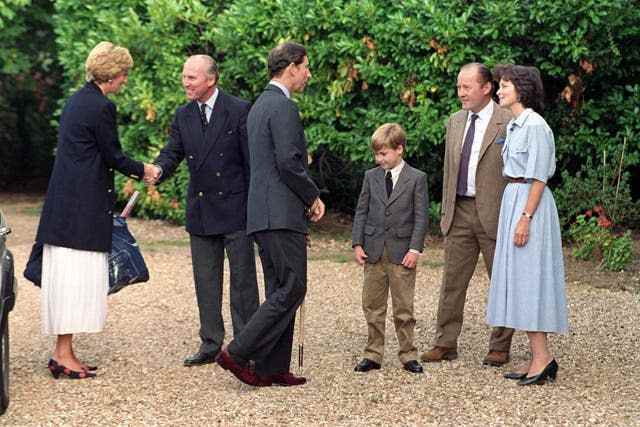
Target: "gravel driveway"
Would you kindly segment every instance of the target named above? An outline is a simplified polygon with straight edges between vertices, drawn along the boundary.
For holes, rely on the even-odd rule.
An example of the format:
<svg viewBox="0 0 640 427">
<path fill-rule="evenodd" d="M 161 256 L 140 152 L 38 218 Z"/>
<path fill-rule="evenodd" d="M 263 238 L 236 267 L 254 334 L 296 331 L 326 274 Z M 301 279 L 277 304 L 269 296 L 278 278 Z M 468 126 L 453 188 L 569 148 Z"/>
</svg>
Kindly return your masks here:
<svg viewBox="0 0 640 427">
<path fill-rule="evenodd" d="M 465 322 L 459 346 L 459 360 L 425 366 L 426 375 L 404 373 L 396 356 L 397 346 L 392 322 L 387 323 L 387 350 L 382 371 L 366 374 L 352 372 L 366 341 L 366 328 L 360 306 L 362 270 L 353 263 L 347 239 L 324 234 L 313 237 L 309 266 L 309 288 L 306 307 L 305 375 L 310 379 L 306 386 L 294 388 L 253 388 L 242 385 L 215 364 L 192 368 L 182 367 L 183 358 L 197 349 L 199 343 L 197 314 L 187 236 L 182 228 L 155 221 L 131 220 L 130 227 L 140 242 L 152 275 L 149 283 L 135 285 L 109 298 L 109 316 L 104 333 L 76 336 L 76 350 L 80 357 L 100 366 L 98 378 L 80 381 L 54 380 L 45 367 L 54 339 L 40 335 L 39 290 L 20 277 L 36 230 L 40 197 L 0 194 L 0 205 L 13 229 L 8 245 L 14 251 L 19 279 L 18 303 L 11 316 L 11 403 L 0 423 L 6 425 L 354 425 L 640 425 L 640 356 L 640 294 L 599 289 L 569 280 L 570 334 L 551 337 L 551 344 L 560 366 L 558 382 L 543 387 L 520 387 L 502 378 L 503 369 L 481 367 L 481 361 L 487 349 L 489 330 L 483 319 L 488 282 L 483 267 L 479 268 L 469 290 Z M 416 341 L 419 351 L 428 350 L 433 333 L 441 273 L 442 248 L 429 246 L 418 270 L 415 311 L 417 320 Z M 527 357 L 527 338 L 519 332 L 514 339 L 512 357 L 516 362 Z M 227 293 L 225 318 L 229 319 Z M 292 367 L 297 371 L 297 353 Z"/>
</svg>

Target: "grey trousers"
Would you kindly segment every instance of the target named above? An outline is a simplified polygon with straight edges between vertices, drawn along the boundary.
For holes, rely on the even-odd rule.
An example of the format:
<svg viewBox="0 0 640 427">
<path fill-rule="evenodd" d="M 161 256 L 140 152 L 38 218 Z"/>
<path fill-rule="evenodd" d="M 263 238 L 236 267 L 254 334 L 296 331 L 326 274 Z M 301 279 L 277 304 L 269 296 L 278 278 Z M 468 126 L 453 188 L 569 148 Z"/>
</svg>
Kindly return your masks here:
<svg viewBox="0 0 640 427">
<path fill-rule="evenodd" d="M 270 230 L 254 233 L 255 239 L 259 247 L 266 285 L 266 298 L 243 330 L 229 344 L 228 349 L 231 355 L 247 360 L 255 360 L 255 368 L 257 373 L 264 376 L 287 372 L 290 368 L 296 310 L 302 303 L 306 294 L 307 284 L 307 265 L 306 238 L 304 234 L 288 230 Z"/>
<path fill-rule="evenodd" d="M 259 303 L 259 298 L 256 275 L 255 257 L 253 239 L 247 236 L 244 229 L 229 234 L 206 236 L 190 235 L 191 252 L 197 302 L 199 312 L 200 324 L 201 352 L 213 352 L 219 350 L 223 342 L 225 333 L 222 310 L 224 254 L 225 248 L 229 260 L 230 278 L 230 297 L 231 313 L 234 336 L 239 334 L 258 307 Z"/>
</svg>

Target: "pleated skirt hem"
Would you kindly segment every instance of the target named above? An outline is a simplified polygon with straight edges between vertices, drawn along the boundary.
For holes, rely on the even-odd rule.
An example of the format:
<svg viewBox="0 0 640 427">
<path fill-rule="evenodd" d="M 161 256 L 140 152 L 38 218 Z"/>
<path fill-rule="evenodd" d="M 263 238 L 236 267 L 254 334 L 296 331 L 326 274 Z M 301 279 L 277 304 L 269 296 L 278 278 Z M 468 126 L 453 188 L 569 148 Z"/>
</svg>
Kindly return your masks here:
<svg viewBox="0 0 640 427">
<path fill-rule="evenodd" d="M 43 251 L 41 305 L 42 332 L 46 335 L 58 335 L 84 333 L 95 333 L 103 331 L 106 319 L 108 284 L 109 277 L 108 266 L 108 253 L 87 251 L 44 244 Z"/>
</svg>

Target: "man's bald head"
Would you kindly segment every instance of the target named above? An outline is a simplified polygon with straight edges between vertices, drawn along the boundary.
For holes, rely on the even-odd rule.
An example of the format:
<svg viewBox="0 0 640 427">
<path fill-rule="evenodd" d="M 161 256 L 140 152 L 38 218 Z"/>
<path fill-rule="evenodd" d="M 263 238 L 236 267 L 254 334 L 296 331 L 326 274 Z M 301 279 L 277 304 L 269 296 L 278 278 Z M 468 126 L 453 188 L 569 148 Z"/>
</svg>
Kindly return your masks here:
<svg viewBox="0 0 640 427">
<path fill-rule="evenodd" d="M 198 55 L 193 55 L 188 58 L 185 64 L 190 63 L 194 64 L 209 76 L 215 76 L 216 81 L 219 75 L 217 63 L 215 61 L 211 56 L 202 54 L 196 54 Z"/>
</svg>

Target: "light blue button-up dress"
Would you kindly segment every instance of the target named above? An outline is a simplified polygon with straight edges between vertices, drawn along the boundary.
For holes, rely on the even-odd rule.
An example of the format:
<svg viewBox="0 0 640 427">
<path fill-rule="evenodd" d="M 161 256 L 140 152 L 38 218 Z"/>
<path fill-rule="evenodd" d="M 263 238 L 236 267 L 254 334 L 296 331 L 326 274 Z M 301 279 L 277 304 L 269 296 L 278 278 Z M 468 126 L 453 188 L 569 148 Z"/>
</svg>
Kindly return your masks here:
<svg viewBox="0 0 640 427">
<path fill-rule="evenodd" d="M 551 191 L 546 186 L 529 227 L 528 243 L 522 247 L 516 247 L 513 240 L 517 223 L 521 219 L 529 194 L 531 183 L 509 183 L 506 187 L 502 199 L 486 319 L 491 326 L 504 326 L 526 331 L 537 331 L 565 333 L 568 329 L 568 317 L 565 290 L 564 267 L 560 227 L 556 205 Z M 531 109 L 527 109 L 508 123 L 506 139 L 502 151 L 504 165 L 503 176 L 515 178 L 524 178 L 546 182 L 555 173 L 555 149 L 553 133 L 543 118 Z"/>
</svg>

